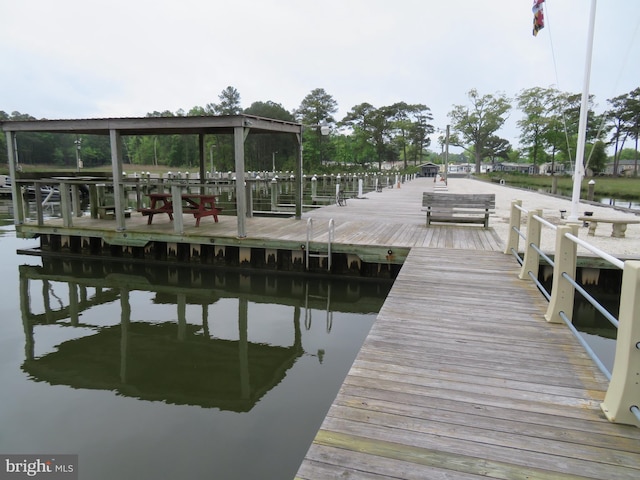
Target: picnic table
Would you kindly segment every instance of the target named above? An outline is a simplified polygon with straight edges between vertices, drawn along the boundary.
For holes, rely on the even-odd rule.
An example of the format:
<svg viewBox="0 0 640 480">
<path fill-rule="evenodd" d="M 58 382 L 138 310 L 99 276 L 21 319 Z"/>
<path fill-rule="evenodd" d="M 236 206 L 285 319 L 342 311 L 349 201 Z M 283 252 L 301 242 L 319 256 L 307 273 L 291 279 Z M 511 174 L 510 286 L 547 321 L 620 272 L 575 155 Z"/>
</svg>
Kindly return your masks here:
<svg viewBox="0 0 640 480">
<path fill-rule="evenodd" d="M 218 222 L 218 214 L 221 213 L 222 208 L 216 206 L 216 195 L 204 194 L 190 194 L 186 193 L 181 195 L 182 205 L 182 213 L 193 214 L 196 219 L 196 227 L 199 227 L 200 219 L 207 216 L 213 216 L 215 222 Z M 170 220 L 173 220 L 174 208 L 172 193 L 152 193 L 148 195 L 150 202 L 150 207 L 137 209 L 144 216 L 148 216 L 148 224 L 152 224 L 153 216 L 157 214 L 167 214 Z"/>
</svg>

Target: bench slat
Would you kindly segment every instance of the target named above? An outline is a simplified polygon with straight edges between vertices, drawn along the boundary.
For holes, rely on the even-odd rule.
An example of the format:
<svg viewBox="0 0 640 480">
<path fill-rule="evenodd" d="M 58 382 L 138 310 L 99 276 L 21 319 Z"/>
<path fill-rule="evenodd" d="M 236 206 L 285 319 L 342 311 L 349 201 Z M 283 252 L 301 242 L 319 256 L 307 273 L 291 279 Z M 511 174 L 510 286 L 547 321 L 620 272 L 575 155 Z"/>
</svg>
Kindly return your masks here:
<svg viewBox="0 0 640 480">
<path fill-rule="evenodd" d="M 461 194 L 439 193 L 423 192 L 423 205 L 427 210 L 427 226 L 434 222 L 459 223 L 479 223 L 488 229 L 489 215 L 495 212 L 495 194 Z"/>
</svg>

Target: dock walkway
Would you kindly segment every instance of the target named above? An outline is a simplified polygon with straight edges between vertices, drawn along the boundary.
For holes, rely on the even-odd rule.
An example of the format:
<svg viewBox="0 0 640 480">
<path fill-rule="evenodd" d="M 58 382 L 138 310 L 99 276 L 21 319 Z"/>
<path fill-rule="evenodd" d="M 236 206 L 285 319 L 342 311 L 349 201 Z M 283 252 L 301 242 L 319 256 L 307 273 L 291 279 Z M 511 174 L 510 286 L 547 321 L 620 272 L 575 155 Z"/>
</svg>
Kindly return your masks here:
<svg viewBox="0 0 640 480">
<path fill-rule="evenodd" d="M 609 383 L 564 324 L 548 324 L 543 317 L 547 303 L 531 282 L 518 280 L 518 262 L 503 253 L 510 200 L 535 194 L 467 180 L 451 182 L 450 189 L 501 188 L 489 227 L 425 226 L 425 214 L 421 208 L 422 193 L 434 185 L 429 179 L 418 179 L 402 186 L 348 200 L 346 208 L 334 205 L 304 213 L 302 221 L 289 218 L 247 218 L 247 238 L 236 238 L 236 217 L 224 216 L 196 227 L 193 221 L 184 223 L 184 232 L 176 234 L 169 219 L 148 225 L 145 218 L 136 213 L 126 220 L 127 230 L 117 234 L 140 240 L 238 245 L 265 248 L 299 248 L 306 238 L 306 219 L 313 218 L 317 242 L 327 241 L 324 223 L 334 218 L 336 250 L 359 253 L 371 248 L 404 250 L 406 257 L 392 289 L 367 338 L 300 467 L 299 479 L 355 478 L 502 479 L 640 479 L 640 429 L 607 422 L 599 407 Z M 66 227 L 60 219 L 48 219 L 43 226 L 31 223 L 18 227 L 25 233 L 78 236 L 111 235 L 108 220 L 75 218 L 73 227 Z M 618 248 L 606 248 L 611 255 L 638 244 L 640 225 L 630 225 L 626 240 L 601 235 L 589 238 L 594 244 L 608 241 Z M 536 198 L 523 202 L 528 209 L 540 208 Z M 559 199 L 544 214 L 557 214 Z"/>
<path fill-rule="evenodd" d="M 447 249 L 413 248 L 300 468 L 297 479 L 355 478 L 374 479 L 388 478 L 469 479 L 475 478 L 530 479 L 594 478 L 611 480 L 640 478 L 640 428 L 608 423 L 600 409 L 608 382 L 564 324 L 548 324 L 543 317 L 547 303 L 531 283 L 517 279 L 517 264 L 509 256 L 496 252 Z"/>
</svg>

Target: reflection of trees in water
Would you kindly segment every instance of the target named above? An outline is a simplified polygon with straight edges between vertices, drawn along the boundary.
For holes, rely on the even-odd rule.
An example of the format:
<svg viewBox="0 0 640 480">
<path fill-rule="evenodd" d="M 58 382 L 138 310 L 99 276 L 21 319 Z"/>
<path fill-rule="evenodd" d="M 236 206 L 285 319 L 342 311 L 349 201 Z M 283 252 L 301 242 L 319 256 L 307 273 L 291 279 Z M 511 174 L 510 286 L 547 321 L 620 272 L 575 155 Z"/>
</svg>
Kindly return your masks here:
<svg viewBox="0 0 640 480">
<path fill-rule="evenodd" d="M 311 328 L 310 309 L 321 305 L 327 311 L 326 333 L 330 333 L 332 320 L 332 286 L 327 281 L 300 277 L 213 271 L 206 273 L 189 268 L 128 266 L 123 264 L 87 262 L 43 258 L 43 267 L 24 265 L 20 267 L 21 303 L 26 342 L 23 369 L 34 380 L 86 389 L 112 390 L 119 394 L 146 400 L 178 404 L 187 404 L 240 412 L 250 410 L 263 395 L 282 381 L 289 370 L 305 352 L 302 345 L 302 309 L 305 308 L 305 327 Z M 284 345 L 249 341 L 248 302 L 264 304 L 259 308 L 262 315 L 271 304 L 291 306 L 292 318 L 281 319 L 292 328 L 293 338 Z M 133 320 L 130 295 L 134 291 L 154 292 L 153 303 L 174 306 L 177 320 L 161 322 Z M 38 326 L 52 324 L 64 327 L 82 327 L 79 337 L 63 342 L 52 351 L 40 356 L 34 355 Z M 362 288 L 340 288 L 341 304 L 353 306 L 361 298 L 369 311 L 369 295 L 373 292 L 380 307 L 390 286 L 381 294 L 380 286 L 368 281 Z M 210 324 L 221 317 L 227 320 L 234 315 L 229 305 L 237 305 L 237 340 L 212 337 Z M 92 308 L 115 302 L 120 302 L 121 316 L 118 325 L 101 326 L 100 312 L 92 314 Z M 43 299 L 44 313 L 31 312 L 31 282 L 41 281 Z M 190 322 L 186 306 L 202 307 L 201 325 Z M 224 308 L 216 310 L 210 308 L 222 298 L 236 298 L 237 302 L 224 302 Z M 322 364 L 326 350 L 319 347 L 314 355 Z M 63 296 L 54 289 L 54 285 L 67 291 L 69 300 L 66 305 Z M 131 268 L 135 274 L 123 274 L 119 270 Z"/>
</svg>

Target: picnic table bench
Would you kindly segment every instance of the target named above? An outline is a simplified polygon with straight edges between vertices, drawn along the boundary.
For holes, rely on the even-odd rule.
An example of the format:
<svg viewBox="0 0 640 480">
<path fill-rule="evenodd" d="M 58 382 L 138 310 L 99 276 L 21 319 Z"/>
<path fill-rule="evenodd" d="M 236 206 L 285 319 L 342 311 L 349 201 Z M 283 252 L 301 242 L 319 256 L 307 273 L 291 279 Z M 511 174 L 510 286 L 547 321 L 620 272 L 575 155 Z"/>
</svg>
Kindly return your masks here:
<svg viewBox="0 0 640 480">
<path fill-rule="evenodd" d="M 495 211 L 495 194 L 458 194 L 438 192 L 424 192 L 422 205 L 426 210 L 426 225 L 428 226 L 434 223 L 474 223 L 481 224 L 487 229 L 489 225 L 489 215 Z"/>
<path fill-rule="evenodd" d="M 640 224 L 640 219 L 625 219 L 603 218 L 588 216 L 583 216 L 578 218 L 578 220 L 588 223 L 588 236 L 595 236 L 595 233 L 598 223 L 608 223 L 612 224 L 612 232 L 611 237 L 624 238 L 628 224 Z"/>
<path fill-rule="evenodd" d="M 200 194 L 181 194 L 182 206 L 182 213 L 193 214 L 196 219 L 196 227 L 199 227 L 200 219 L 207 216 L 213 216 L 215 222 L 218 222 L 218 214 L 222 212 L 222 208 L 216 206 L 216 195 Z M 171 193 L 149 193 L 150 203 L 150 207 L 140 208 L 137 210 L 144 216 L 148 216 L 148 224 L 152 224 L 153 215 L 166 213 L 171 221 L 173 220 L 174 206 Z"/>
<path fill-rule="evenodd" d="M 99 205 L 97 208 L 98 218 L 103 219 L 111 219 L 115 218 L 115 214 L 116 210 L 115 205 Z M 125 217 L 128 218 L 131 216 L 130 210 L 125 210 L 124 213 Z"/>
</svg>

